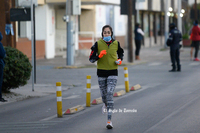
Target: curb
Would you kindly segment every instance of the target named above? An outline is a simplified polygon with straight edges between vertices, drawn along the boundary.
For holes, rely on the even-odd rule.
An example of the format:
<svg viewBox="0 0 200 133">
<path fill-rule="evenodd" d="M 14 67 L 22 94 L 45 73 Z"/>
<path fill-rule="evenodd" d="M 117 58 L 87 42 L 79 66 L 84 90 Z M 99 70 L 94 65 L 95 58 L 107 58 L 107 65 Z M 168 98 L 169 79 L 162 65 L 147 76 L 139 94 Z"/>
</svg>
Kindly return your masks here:
<svg viewBox="0 0 200 133">
<path fill-rule="evenodd" d="M 142 88 L 141 87 L 138 83 L 137 85 L 131 87 L 130 91 L 135 91 Z"/>
<path fill-rule="evenodd" d="M 82 105 L 77 105 L 77 106 L 67 109 L 65 113 L 63 114 L 66 115 L 73 114 L 78 112 L 85 109 L 84 108 Z"/>
<path fill-rule="evenodd" d="M 116 97 L 122 96 L 123 95 L 127 93 L 123 90 L 120 91 L 116 92 L 115 92 L 113 96 Z"/>
<path fill-rule="evenodd" d="M 79 67 L 76 66 L 66 66 L 62 67 L 58 66 L 59 67 L 54 67 L 54 69 L 74 69 Z"/>
<path fill-rule="evenodd" d="M 103 103 L 101 96 L 100 98 L 95 99 L 92 101 L 92 105 L 96 105 L 102 103 Z"/>
</svg>

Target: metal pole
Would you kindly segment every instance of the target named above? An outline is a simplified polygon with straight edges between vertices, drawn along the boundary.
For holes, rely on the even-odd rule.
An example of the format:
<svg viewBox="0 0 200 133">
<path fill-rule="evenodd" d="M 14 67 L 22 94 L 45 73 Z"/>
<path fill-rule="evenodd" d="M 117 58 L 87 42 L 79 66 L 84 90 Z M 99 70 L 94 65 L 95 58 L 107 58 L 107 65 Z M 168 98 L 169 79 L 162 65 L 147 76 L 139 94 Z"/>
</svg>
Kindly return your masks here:
<svg viewBox="0 0 200 133">
<path fill-rule="evenodd" d="M 31 37 L 32 51 L 32 66 L 34 67 L 34 29 L 33 16 L 33 0 L 31 0 Z M 32 91 L 34 91 L 34 68 L 32 70 Z"/>
<path fill-rule="evenodd" d="M 197 12 L 197 0 L 195 0 L 195 7 L 194 5 L 195 9 L 195 20 L 197 20 L 197 15 L 198 17 Z"/>
<path fill-rule="evenodd" d="M 33 28 L 34 32 L 33 30 L 34 36 L 33 34 L 34 38 L 33 36 L 34 44 L 33 42 L 34 48 L 34 82 L 36 85 L 36 42 L 35 29 L 35 4 L 33 4 Z"/>
<path fill-rule="evenodd" d="M 182 5 L 181 0 L 178 0 L 178 28 L 181 33 L 182 33 L 182 22 L 180 14 L 181 14 L 181 9 Z"/>
<path fill-rule="evenodd" d="M 140 22 L 139 9 L 139 2 L 140 1 L 136 0 L 136 2 L 137 12 L 136 10 L 137 16 L 136 14 L 137 18 L 137 23 L 141 23 Z"/>
<path fill-rule="evenodd" d="M 91 97 L 91 75 L 87 75 L 86 78 L 86 107 L 90 107 L 90 103 L 91 99 L 90 101 Z"/>
<path fill-rule="evenodd" d="M 66 41 L 67 45 L 67 54 L 66 52 L 67 59 L 66 57 L 67 61 L 66 60 L 67 64 L 65 65 L 73 65 L 74 63 L 74 57 L 73 52 L 74 54 L 73 39 L 73 22 L 71 21 L 71 17 L 72 11 L 71 13 L 72 1 L 70 0 L 66 0 L 66 10 L 67 20 L 66 18 L 67 26 L 67 43 Z"/>
<path fill-rule="evenodd" d="M 59 118 L 63 117 L 62 112 L 62 93 L 61 82 L 56 82 L 56 86 L 57 92 L 56 90 L 57 102 L 57 117 Z"/>
<path fill-rule="evenodd" d="M 168 36 L 169 28 L 168 30 L 169 22 L 169 17 L 167 15 L 168 10 L 169 6 L 168 0 L 165 0 L 165 40 L 164 45 L 165 49 L 167 47 L 166 44 L 166 43 Z"/>
<path fill-rule="evenodd" d="M 131 5 L 129 6 L 128 7 L 128 55 L 129 59 L 128 57 L 128 62 L 133 62 L 133 53 L 132 38 L 132 0 L 128 0 L 128 5 Z"/>
<path fill-rule="evenodd" d="M 128 68 L 126 67 L 124 67 L 124 75 L 125 87 L 125 91 L 128 92 L 129 92 L 129 83 L 128 72 Z"/>
</svg>

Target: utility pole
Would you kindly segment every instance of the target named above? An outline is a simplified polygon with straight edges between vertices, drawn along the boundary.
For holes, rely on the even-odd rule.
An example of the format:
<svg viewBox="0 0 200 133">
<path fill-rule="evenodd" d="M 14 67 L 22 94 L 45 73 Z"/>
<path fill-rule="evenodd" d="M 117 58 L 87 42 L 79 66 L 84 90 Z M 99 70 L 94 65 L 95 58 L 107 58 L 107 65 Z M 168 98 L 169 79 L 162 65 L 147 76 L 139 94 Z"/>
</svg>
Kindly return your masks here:
<svg viewBox="0 0 200 133">
<path fill-rule="evenodd" d="M 140 19 L 139 10 L 139 2 L 140 1 L 136 0 L 136 4 L 135 4 L 137 8 L 136 10 L 137 16 L 136 14 L 137 18 L 137 23 L 140 23 Z"/>
<path fill-rule="evenodd" d="M 198 17 L 197 10 L 197 0 L 195 0 L 195 6 L 194 4 L 195 12 L 195 20 L 198 20 L 197 15 Z"/>
<path fill-rule="evenodd" d="M 168 37 L 169 25 L 169 17 L 167 15 L 168 10 L 169 6 L 168 0 L 165 0 L 165 39 L 164 46 L 166 49 L 167 45 L 166 47 L 166 42 Z"/>
<path fill-rule="evenodd" d="M 132 0 L 128 0 L 128 6 L 129 4 L 128 9 L 128 62 L 133 62 L 133 53 L 132 38 Z"/>
<path fill-rule="evenodd" d="M 72 11 L 71 9 L 72 1 L 70 0 L 66 0 L 66 16 L 67 32 L 67 43 L 66 41 L 67 45 L 67 54 L 66 52 L 67 59 L 66 57 L 67 61 L 66 62 L 68 63 L 65 65 L 74 65 L 74 51 L 73 36 L 73 24 L 71 20 Z"/>
<path fill-rule="evenodd" d="M 180 15 L 181 13 L 182 4 L 181 0 L 178 0 L 178 28 L 181 33 L 182 33 L 182 19 Z"/>
<path fill-rule="evenodd" d="M 34 50 L 34 8 L 33 10 L 34 7 L 33 0 L 31 0 L 31 37 L 32 51 L 32 64 L 34 68 L 32 70 L 32 91 L 34 91 L 34 87 L 35 73 L 35 64 L 34 59 L 35 61 Z"/>
</svg>

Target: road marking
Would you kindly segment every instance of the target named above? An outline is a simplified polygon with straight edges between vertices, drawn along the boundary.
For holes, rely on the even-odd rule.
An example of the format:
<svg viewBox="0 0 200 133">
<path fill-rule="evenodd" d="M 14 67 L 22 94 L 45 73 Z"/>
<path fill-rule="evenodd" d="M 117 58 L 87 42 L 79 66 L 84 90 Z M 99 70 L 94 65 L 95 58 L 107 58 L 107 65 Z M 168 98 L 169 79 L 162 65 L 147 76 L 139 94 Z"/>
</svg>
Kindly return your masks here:
<svg viewBox="0 0 200 133">
<path fill-rule="evenodd" d="M 156 62 L 148 64 L 148 66 L 154 66 L 161 65 L 163 63 Z"/>
<path fill-rule="evenodd" d="M 72 99 L 77 98 L 81 98 L 81 96 L 79 95 L 73 95 L 68 97 L 64 97 L 61 99 Z"/>
<path fill-rule="evenodd" d="M 114 100 L 117 101 L 123 98 L 127 97 L 136 93 L 138 93 L 147 89 L 150 87 L 151 88 L 152 86 L 152 88 L 157 86 L 161 84 L 159 83 L 151 83 L 153 84 L 149 84 L 145 86 L 142 85 L 142 89 L 140 89 L 137 91 L 133 91 L 130 93 L 125 93 L 127 94 L 120 97 L 116 97 L 118 98 Z M 63 120 L 69 120 L 86 112 L 91 111 L 89 110 L 93 108 L 91 108 L 86 110 L 85 110 L 81 112 L 77 113 L 70 117 L 64 117 Z M 54 115 L 46 118 L 45 118 L 39 121 L 47 121 L 57 117 L 57 114 Z M 85 104 L 81 105 L 84 107 L 87 105 Z M 63 111 L 63 115 L 65 112 L 66 111 Z M 97 107 L 96 104 L 95 106 Z"/>
<path fill-rule="evenodd" d="M 199 96 L 195 96 L 197 97 L 194 97 L 190 99 L 189 100 L 188 102 L 184 103 L 184 104 L 179 106 L 176 110 L 170 113 L 165 117 L 158 122 L 152 126 L 147 130 L 143 133 L 147 133 L 150 132 L 157 127 L 159 127 L 159 125 L 160 125 L 169 119 L 174 116 L 178 113 L 179 113 L 183 110 L 188 106 L 192 104 L 190 103 L 194 103 L 194 101 L 199 100 L 200 97 Z"/>
<path fill-rule="evenodd" d="M 120 85 L 116 86 L 116 89 L 124 89 L 125 87 L 125 85 Z"/>
<path fill-rule="evenodd" d="M 26 132 L 23 130 L 29 131 L 35 129 L 40 129 L 49 128 L 47 127 L 55 125 L 59 122 L 62 122 L 60 121 L 46 121 L 42 122 L 39 121 L 35 122 L 17 122 L 1 123 L 0 126 L 0 132 Z"/>
<path fill-rule="evenodd" d="M 192 62 L 194 63 L 190 63 L 189 65 L 194 66 L 200 65 L 200 63 L 196 62 Z"/>
<path fill-rule="evenodd" d="M 53 119 L 57 117 L 57 114 L 54 115 L 40 120 L 41 121 L 47 121 Z M 85 107 L 86 105 L 87 104 L 82 104 L 81 106 Z M 64 114 L 66 111 L 61 112 Z"/>
</svg>

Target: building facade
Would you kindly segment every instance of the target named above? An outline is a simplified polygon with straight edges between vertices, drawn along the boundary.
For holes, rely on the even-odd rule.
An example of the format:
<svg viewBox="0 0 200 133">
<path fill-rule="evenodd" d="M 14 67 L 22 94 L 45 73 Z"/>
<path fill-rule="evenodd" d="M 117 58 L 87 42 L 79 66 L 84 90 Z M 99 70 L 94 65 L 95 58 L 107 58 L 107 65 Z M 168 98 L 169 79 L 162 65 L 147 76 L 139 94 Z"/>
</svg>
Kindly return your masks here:
<svg viewBox="0 0 200 133">
<path fill-rule="evenodd" d="M 108 24 L 113 27 L 114 35 L 115 39 L 119 40 L 123 48 L 127 48 L 128 44 L 127 43 L 127 15 L 121 15 L 120 8 L 120 0 L 72 0 L 80 7 L 81 11 L 81 15 L 71 15 L 71 19 L 73 24 L 73 38 L 74 50 L 76 55 L 82 54 L 89 55 L 90 48 L 94 43 L 97 39 L 101 38 L 101 30 L 104 25 Z M 66 57 L 67 41 L 67 30 L 66 22 L 62 19 L 66 14 L 66 0 L 38 0 L 38 5 L 35 10 L 36 24 L 36 54 L 37 58 L 44 58 L 49 59 L 53 58 L 57 56 L 61 56 Z M 144 41 L 144 47 L 149 47 L 157 45 L 164 45 L 164 15 L 166 0 L 140 0 L 136 5 L 136 9 L 139 13 L 139 17 L 135 14 L 133 17 L 132 25 L 134 31 L 134 26 L 136 22 L 141 23 L 142 28 L 145 33 Z M 17 37 L 17 45 L 16 47 L 24 53 L 31 59 L 31 22 L 19 22 L 16 27 L 18 36 Z M 167 0 L 172 8 L 174 13 L 178 12 L 177 11 L 177 0 Z M 177 23 L 177 16 L 175 15 L 169 18 L 171 22 Z M 134 33 L 133 36 L 134 39 Z"/>
</svg>

